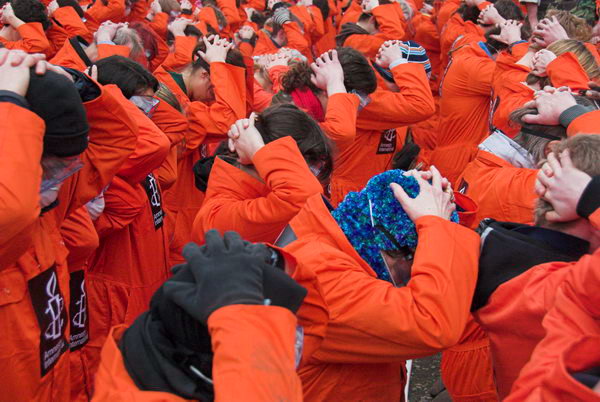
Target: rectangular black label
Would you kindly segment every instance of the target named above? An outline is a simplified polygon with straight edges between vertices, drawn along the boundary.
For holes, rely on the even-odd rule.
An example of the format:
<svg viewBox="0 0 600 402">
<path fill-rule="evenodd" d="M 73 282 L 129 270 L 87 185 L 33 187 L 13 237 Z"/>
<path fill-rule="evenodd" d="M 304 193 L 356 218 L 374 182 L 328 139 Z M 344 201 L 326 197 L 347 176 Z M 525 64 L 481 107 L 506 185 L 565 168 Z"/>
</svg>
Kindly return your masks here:
<svg viewBox="0 0 600 402">
<path fill-rule="evenodd" d="M 157 230 L 163 226 L 164 220 L 164 212 L 162 208 L 162 200 L 160 190 L 157 182 L 155 178 L 151 172 L 146 178 L 143 184 L 146 191 L 149 199 L 153 217 L 155 230 Z"/>
<path fill-rule="evenodd" d="M 389 129 L 391 130 L 386 130 L 382 132 L 380 140 L 376 154 L 391 154 L 395 152 L 396 146 L 396 140 L 397 134 L 396 129 Z"/>
<path fill-rule="evenodd" d="M 45 376 L 54 366 L 58 361 L 61 355 L 67 350 L 68 346 L 65 336 L 65 330 L 67 326 L 67 312 L 65 308 L 64 298 L 61 292 L 55 266 L 54 266 L 28 281 L 28 285 L 30 296 L 40 329 L 40 351 L 41 377 Z"/>
<path fill-rule="evenodd" d="M 70 304 L 69 308 L 70 316 L 70 350 L 73 351 L 77 350 L 84 346 L 89 341 L 89 322 L 87 306 L 87 297 L 85 287 L 84 270 L 78 270 L 70 274 Z"/>
</svg>

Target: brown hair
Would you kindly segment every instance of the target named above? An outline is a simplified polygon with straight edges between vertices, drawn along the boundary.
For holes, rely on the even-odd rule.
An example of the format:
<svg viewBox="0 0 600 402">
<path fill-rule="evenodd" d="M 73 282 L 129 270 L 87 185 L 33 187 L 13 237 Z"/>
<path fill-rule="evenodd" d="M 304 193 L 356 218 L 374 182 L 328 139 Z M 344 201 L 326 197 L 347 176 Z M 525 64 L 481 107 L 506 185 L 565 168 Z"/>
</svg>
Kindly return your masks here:
<svg viewBox="0 0 600 402">
<path fill-rule="evenodd" d="M 545 160 L 546 156 L 545 150 L 550 142 L 566 138 L 567 134 L 566 128 L 561 125 L 550 125 L 530 124 L 523 121 L 524 116 L 529 114 L 538 115 L 537 109 L 523 107 L 512 112 L 509 117 L 512 126 L 517 125 L 521 126 L 521 131 L 513 140 L 527 150 L 532 157 L 535 163 L 539 165 L 541 161 Z M 588 98 L 583 96 L 574 96 L 577 104 L 588 107 L 592 107 L 596 109 L 595 103 Z"/>
<path fill-rule="evenodd" d="M 589 51 L 583 42 L 573 39 L 559 40 L 546 48 L 557 56 L 570 52 L 574 54 L 582 68 L 585 70 L 590 80 L 600 77 L 600 69 L 593 54 Z M 539 84 L 541 88 L 552 84 L 549 77 L 539 77 L 530 72 L 526 79 L 527 84 L 531 85 L 535 84 Z"/>
<path fill-rule="evenodd" d="M 565 150 L 568 150 L 571 159 L 575 167 L 591 176 L 595 176 L 600 175 L 600 135 L 596 134 L 587 135 L 581 134 L 562 141 L 553 146 L 553 152 L 558 155 Z M 572 225 L 572 222 L 552 223 L 548 222 L 545 217 L 546 213 L 553 210 L 552 205 L 546 201 L 540 198 L 537 203 L 534 213 L 534 220 L 536 225 L 560 231 L 564 231 Z"/>
<path fill-rule="evenodd" d="M 159 3 L 163 12 L 167 14 L 169 14 L 174 11 L 176 12 L 180 12 L 181 8 L 180 3 L 176 0 L 159 0 Z"/>
</svg>

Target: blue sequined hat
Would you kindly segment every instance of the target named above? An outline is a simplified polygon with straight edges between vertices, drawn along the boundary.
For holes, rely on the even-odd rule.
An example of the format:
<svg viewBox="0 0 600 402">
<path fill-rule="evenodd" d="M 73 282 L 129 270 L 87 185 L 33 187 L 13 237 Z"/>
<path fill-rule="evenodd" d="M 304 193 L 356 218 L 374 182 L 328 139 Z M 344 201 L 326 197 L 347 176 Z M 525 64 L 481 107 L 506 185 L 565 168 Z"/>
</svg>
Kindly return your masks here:
<svg viewBox="0 0 600 402">
<path fill-rule="evenodd" d="M 359 192 L 352 192 L 348 194 L 332 215 L 358 254 L 370 265 L 380 279 L 392 282 L 380 252 L 384 250 L 397 250 L 402 247 L 416 248 L 418 240 L 416 227 L 395 198 L 390 187 L 391 183 L 398 183 L 411 198 L 416 197 L 420 191 L 418 181 L 413 176 L 404 176 L 404 170 L 390 170 L 371 178 L 364 189 Z M 452 222 L 458 222 L 458 216 L 455 211 L 452 216 Z"/>
</svg>

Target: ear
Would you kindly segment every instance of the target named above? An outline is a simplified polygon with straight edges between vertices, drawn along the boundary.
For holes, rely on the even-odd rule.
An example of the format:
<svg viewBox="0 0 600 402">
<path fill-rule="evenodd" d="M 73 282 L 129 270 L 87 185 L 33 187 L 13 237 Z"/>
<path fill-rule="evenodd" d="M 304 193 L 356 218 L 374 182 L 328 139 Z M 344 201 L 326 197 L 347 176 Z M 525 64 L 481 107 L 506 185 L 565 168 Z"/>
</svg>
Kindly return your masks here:
<svg viewBox="0 0 600 402">
<path fill-rule="evenodd" d="M 553 152 L 554 148 L 561 142 L 554 140 L 552 141 L 550 141 L 546 146 L 544 150 L 544 153 L 546 157 L 552 152 Z"/>
</svg>

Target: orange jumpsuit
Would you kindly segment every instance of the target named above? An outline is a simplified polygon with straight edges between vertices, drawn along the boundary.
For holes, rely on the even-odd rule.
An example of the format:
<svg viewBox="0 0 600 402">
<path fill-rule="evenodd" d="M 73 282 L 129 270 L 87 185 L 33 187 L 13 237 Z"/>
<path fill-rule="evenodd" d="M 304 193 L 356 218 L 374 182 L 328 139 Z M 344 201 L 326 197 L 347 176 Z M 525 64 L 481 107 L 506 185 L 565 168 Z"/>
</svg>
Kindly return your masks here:
<svg viewBox="0 0 600 402">
<path fill-rule="evenodd" d="M 309 199 L 304 207 L 290 224 L 298 239 L 284 248 L 296 258 L 298 265 L 291 276 L 309 291 L 297 315 L 305 332 L 303 358 L 299 372 L 303 385 L 305 401 L 346 401 L 350 400 L 383 401 L 401 400 L 405 379 L 403 368 L 405 360 L 432 354 L 455 344 L 463 330 L 469 314 L 472 293 L 475 285 L 479 251 L 479 238 L 476 233 L 457 224 L 432 216 L 424 216 L 416 221 L 419 240 L 412 267 L 412 278 L 404 288 L 394 288 L 391 283 L 377 279 L 373 271 L 354 249 L 331 215 L 320 195 L 315 195 Z"/>
<path fill-rule="evenodd" d="M 73 37 L 80 36 L 89 41 L 93 40 L 93 37 L 73 7 L 69 6 L 59 8 L 53 13 L 52 17 L 53 23 L 46 33 L 47 38 L 50 43 L 50 48 L 47 53 L 48 58 L 54 57 L 54 56 L 63 46 L 65 41 Z"/>
<path fill-rule="evenodd" d="M 533 212 L 537 197 L 534 191 L 534 187 L 537 176 L 538 170 L 514 167 L 510 163 L 487 151 L 478 150 L 475 159 L 467 165 L 458 180 L 458 190 L 472 198 L 478 205 L 479 209 L 471 227 L 475 229 L 483 218 L 492 218 L 499 221 L 533 224 Z"/>
<path fill-rule="evenodd" d="M 24 217 L 20 223 L 3 225 L 1 248 L 0 286 L 3 290 L 0 305 L 0 320 L 9 324 L 0 339 L 0 383 L 4 398 L 11 401 L 52 400 L 68 400 L 70 396 L 70 383 L 67 335 L 70 331 L 66 308 L 69 304 L 69 273 L 67 267 L 67 250 L 58 230 L 64 218 L 97 195 L 113 176 L 135 145 L 135 127 L 113 95 L 114 88 L 104 87 L 99 97 L 84 104 L 90 126 L 88 149 L 80 156 L 85 166 L 62 184 L 59 194 L 59 206 L 32 221 L 28 217 L 30 212 L 23 209 L 25 201 L 38 203 L 39 181 L 41 173 L 36 147 L 42 145 L 27 135 L 22 122 L 31 122 L 35 132 L 43 131 L 43 123 L 30 113 L 19 108 L 7 109 L 11 114 L 0 120 L 8 126 L 4 132 L 9 133 L 13 124 L 19 121 L 19 141 L 28 141 L 27 150 L 18 155 L 19 142 L 6 149 L 19 160 L 7 165 L 19 167 L 19 173 L 1 182 L 15 184 L 17 192 L 12 191 L 1 197 L 12 202 L 11 208 L 19 207 L 13 217 Z M 25 174 L 35 171 L 36 177 L 26 181 Z M 26 190 L 22 188 L 23 183 L 37 185 Z M 25 154 L 37 160 L 24 164 L 27 160 Z M 11 198 L 20 193 L 16 201 Z M 45 311 L 53 316 L 47 317 Z M 9 167 L 4 172 L 11 172 Z"/>
<path fill-rule="evenodd" d="M 257 306 L 233 305 L 224 307 L 214 312 L 208 319 L 208 324 L 214 356 L 213 367 L 213 376 L 215 396 L 215 401 L 242 401 L 255 402 L 283 400 L 288 401 L 302 401 L 302 392 L 301 385 L 295 370 L 295 360 L 294 351 L 296 318 L 286 309 L 274 306 Z M 118 343 L 125 329 L 122 325 L 113 329 L 102 351 L 102 358 L 96 381 L 96 392 L 92 401 L 98 402 L 111 401 L 155 402 L 162 401 L 174 402 L 185 400 L 170 393 L 139 390 L 126 370 Z"/>
<path fill-rule="evenodd" d="M 335 205 L 342 201 L 346 194 L 351 191 L 358 191 L 364 187 L 370 178 L 390 168 L 394 153 L 401 148 L 403 136 L 397 128 L 426 119 L 435 112 L 434 102 L 423 66 L 413 63 L 407 63 L 396 66 L 392 70 L 396 84 L 400 88 L 400 92 L 393 92 L 386 90 L 378 89 L 370 95 L 371 102 L 358 113 L 355 138 L 350 142 L 349 138 L 342 142 L 336 141 L 338 152 L 335 161 L 330 186 L 331 201 Z"/>
<path fill-rule="evenodd" d="M 261 180 L 217 157 L 212 169 L 204 202 L 194 222 L 192 240 L 203 245 L 205 232 L 211 229 L 216 229 L 223 233 L 230 230 L 238 232 L 244 239 L 253 242 L 264 242 L 273 243 L 288 223 L 298 212 L 309 197 L 315 194 L 322 194 L 322 186 L 310 170 L 292 137 L 284 137 L 267 144 L 254 155 L 253 164 Z"/>
<path fill-rule="evenodd" d="M 436 166 L 444 176 L 455 186 L 458 177 L 468 163 L 474 158 L 477 151 L 477 147 L 489 133 L 488 120 L 492 79 L 495 67 L 495 63 L 490 54 L 482 48 L 483 42 L 475 42 L 461 49 L 454 56 L 441 85 L 440 120 L 436 149 L 431 153 L 431 164 Z"/>
<path fill-rule="evenodd" d="M 164 214 L 159 184 L 152 172 L 161 165 L 169 152 L 170 144 L 167 137 L 130 101 L 123 105 L 138 124 L 139 132 L 136 149 L 119 171 L 104 194 L 105 204 L 104 213 L 93 223 L 100 238 L 100 245 L 90 260 L 86 278 L 90 315 L 90 340 L 83 351 L 86 369 L 93 376 L 96 372 L 100 350 L 112 326 L 120 324 L 131 324 L 138 315 L 146 310 L 152 294 L 169 277 L 168 244 L 164 222 Z"/>
<path fill-rule="evenodd" d="M 181 251 L 182 247 L 191 240 L 192 226 L 203 200 L 203 194 L 194 187 L 193 165 L 202 157 L 202 145 L 206 143 L 214 143 L 226 138 L 226 134 L 232 124 L 246 115 L 245 76 L 244 69 L 224 63 L 217 62 L 211 64 L 210 80 L 213 85 L 216 101 L 209 105 L 197 101 L 193 102 L 189 100 L 186 93 L 166 70 L 160 66 L 154 73 L 157 78 L 171 89 L 184 109 L 188 118 L 189 128 L 185 136 L 185 146 L 179 156 L 177 181 L 173 187 L 164 193 L 164 200 L 168 210 L 173 216 L 174 222 L 174 232 L 170 241 L 171 257 L 171 265 L 182 262 Z"/>
</svg>

